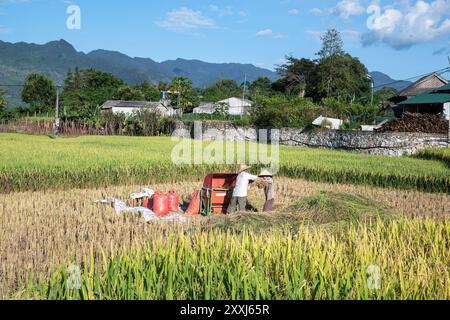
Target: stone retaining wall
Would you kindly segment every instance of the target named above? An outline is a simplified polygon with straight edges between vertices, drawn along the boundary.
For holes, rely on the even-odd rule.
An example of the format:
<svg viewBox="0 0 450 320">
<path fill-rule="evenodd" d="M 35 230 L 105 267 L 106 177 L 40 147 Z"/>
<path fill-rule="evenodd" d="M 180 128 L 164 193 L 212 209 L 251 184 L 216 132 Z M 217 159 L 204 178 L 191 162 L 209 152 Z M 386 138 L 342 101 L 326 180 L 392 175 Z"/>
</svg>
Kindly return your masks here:
<svg viewBox="0 0 450 320">
<path fill-rule="evenodd" d="M 279 130 L 269 130 L 268 137 L 278 138 L 280 145 L 309 147 L 335 149 L 378 155 L 395 156 L 412 155 L 421 150 L 436 147 L 448 147 L 448 139 L 447 135 L 415 133 L 402 133 L 392 132 L 378 133 L 372 132 L 350 131 L 316 130 L 306 130 L 294 128 L 283 128 Z M 196 125 L 192 122 L 177 122 L 174 127 L 174 135 L 195 138 L 200 137 L 205 140 L 259 141 L 263 133 L 268 131 L 249 127 L 238 127 L 232 123 L 216 122 L 200 122 Z"/>
</svg>

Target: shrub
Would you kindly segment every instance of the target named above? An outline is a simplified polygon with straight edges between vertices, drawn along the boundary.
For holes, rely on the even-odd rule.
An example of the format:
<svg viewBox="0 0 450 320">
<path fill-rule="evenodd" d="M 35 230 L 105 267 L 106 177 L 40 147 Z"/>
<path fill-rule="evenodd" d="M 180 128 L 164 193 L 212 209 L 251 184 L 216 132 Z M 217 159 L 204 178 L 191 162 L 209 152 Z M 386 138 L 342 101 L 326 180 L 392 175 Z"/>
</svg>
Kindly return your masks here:
<svg viewBox="0 0 450 320">
<path fill-rule="evenodd" d="M 110 134 L 114 134 L 136 136 L 158 136 L 170 133 L 169 129 L 172 121 L 170 118 L 164 117 L 156 113 L 146 110 L 140 110 L 131 115 L 127 115 L 123 113 L 115 114 L 108 112 L 102 113 L 96 121 L 97 125 L 105 129 Z"/>
<path fill-rule="evenodd" d="M 321 104 L 327 111 L 330 116 L 335 116 L 340 118 L 344 117 L 348 117 L 354 115 L 360 115 L 375 116 L 380 113 L 380 109 L 378 106 L 369 104 L 351 103 L 334 98 L 325 98 L 321 100 Z"/>
<path fill-rule="evenodd" d="M 325 111 L 322 107 L 316 105 L 311 101 L 307 99 L 296 97 L 279 96 L 267 97 L 260 97 L 257 102 L 260 108 L 256 108 L 253 114 L 254 123 L 259 127 L 281 128 L 282 127 L 305 127 L 311 124 L 312 121 Z"/>
</svg>

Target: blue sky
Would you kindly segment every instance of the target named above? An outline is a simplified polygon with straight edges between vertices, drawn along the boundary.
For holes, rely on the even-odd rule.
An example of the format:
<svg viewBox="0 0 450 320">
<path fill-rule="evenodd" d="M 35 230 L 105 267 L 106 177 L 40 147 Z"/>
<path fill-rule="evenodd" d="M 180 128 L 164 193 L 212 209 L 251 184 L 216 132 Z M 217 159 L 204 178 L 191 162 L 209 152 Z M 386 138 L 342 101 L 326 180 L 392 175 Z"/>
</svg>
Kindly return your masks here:
<svg viewBox="0 0 450 320">
<path fill-rule="evenodd" d="M 299 57 L 313 58 L 320 47 L 320 34 L 329 28 L 335 28 L 343 33 L 346 51 L 360 58 L 370 71 L 382 71 L 398 79 L 403 79 L 437 70 L 448 66 L 447 55 L 450 55 L 450 0 L 242 0 L 217 1 L 213 0 L 177 0 L 159 1 L 129 0 L 125 1 L 89 0 L 68 1 L 56 0 L 0 0 L 0 39 L 9 42 L 25 41 L 42 44 L 52 40 L 65 39 L 74 45 L 77 50 L 88 52 L 99 48 L 120 51 L 131 56 L 147 57 L 159 61 L 178 58 L 198 59 L 210 62 L 233 62 L 250 63 L 270 69 L 282 61 L 286 53 Z M 77 5 L 81 11 L 81 29 L 69 30 L 65 24 L 70 15 L 66 9 L 71 5 Z"/>
</svg>

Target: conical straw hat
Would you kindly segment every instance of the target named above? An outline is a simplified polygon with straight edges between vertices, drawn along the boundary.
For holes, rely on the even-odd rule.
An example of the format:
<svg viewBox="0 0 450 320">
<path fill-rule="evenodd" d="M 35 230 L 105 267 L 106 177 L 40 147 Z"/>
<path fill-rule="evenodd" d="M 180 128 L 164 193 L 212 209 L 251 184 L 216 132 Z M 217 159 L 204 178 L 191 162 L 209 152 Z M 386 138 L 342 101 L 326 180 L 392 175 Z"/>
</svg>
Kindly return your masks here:
<svg viewBox="0 0 450 320">
<path fill-rule="evenodd" d="M 239 173 L 241 173 L 250 169 L 252 167 L 242 164 L 239 166 Z"/>
<path fill-rule="evenodd" d="M 259 175 L 259 177 L 271 177 L 274 175 L 271 172 L 265 169 L 264 170 L 263 169 Z"/>
</svg>

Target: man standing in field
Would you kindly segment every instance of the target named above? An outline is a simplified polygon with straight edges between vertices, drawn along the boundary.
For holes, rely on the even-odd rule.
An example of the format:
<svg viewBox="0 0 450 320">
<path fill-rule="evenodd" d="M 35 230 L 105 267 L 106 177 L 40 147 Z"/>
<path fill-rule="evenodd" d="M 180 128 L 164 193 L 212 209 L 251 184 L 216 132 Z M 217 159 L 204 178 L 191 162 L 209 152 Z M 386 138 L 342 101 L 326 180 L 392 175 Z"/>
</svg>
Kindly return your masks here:
<svg viewBox="0 0 450 320">
<path fill-rule="evenodd" d="M 229 206 L 227 212 L 229 214 L 234 214 L 237 210 L 237 205 L 239 205 L 239 211 L 245 211 L 247 206 L 247 199 L 250 182 L 257 181 L 258 177 L 250 174 L 247 172 L 251 167 L 244 165 L 240 165 L 239 172 L 237 179 L 236 186 L 233 192 L 233 195 Z"/>
</svg>

